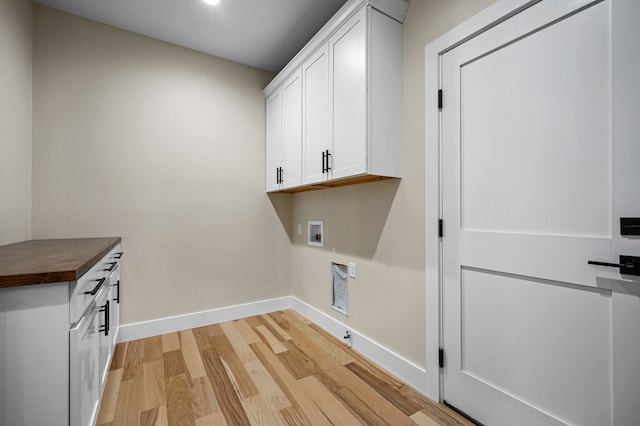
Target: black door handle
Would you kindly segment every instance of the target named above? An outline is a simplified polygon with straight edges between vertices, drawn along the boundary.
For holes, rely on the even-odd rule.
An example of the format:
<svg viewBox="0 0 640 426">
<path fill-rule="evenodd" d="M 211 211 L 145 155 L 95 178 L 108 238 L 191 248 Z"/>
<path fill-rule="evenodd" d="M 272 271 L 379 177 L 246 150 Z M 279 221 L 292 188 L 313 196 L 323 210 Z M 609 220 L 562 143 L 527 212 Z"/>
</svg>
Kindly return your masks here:
<svg viewBox="0 0 640 426">
<path fill-rule="evenodd" d="M 632 275 L 636 275 L 640 276 L 640 257 L 635 256 L 631 256 L 621 255 L 620 258 L 619 263 L 614 263 L 597 261 L 593 261 L 589 260 L 587 264 L 601 266 L 614 267 L 619 268 L 621 274 Z"/>
<path fill-rule="evenodd" d="M 604 262 L 594 261 L 588 261 L 588 264 L 595 265 L 612 267 L 627 268 L 632 268 L 635 266 L 632 264 L 620 264 Z"/>
<path fill-rule="evenodd" d="M 332 154 L 328 151 L 330 150 L 326 150 L 326 168 L 327 174 L 331 168 L 329 165 L 329 158 Z"/>
</svg>

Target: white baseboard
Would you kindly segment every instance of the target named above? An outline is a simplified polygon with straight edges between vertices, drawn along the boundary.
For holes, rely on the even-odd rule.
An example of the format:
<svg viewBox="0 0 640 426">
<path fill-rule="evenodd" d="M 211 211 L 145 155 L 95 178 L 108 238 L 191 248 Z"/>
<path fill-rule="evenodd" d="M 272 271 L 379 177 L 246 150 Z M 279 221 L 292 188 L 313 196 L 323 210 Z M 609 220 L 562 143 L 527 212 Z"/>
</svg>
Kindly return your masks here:
<svg viewBox="0 0 640 426">
<path fill-rule="evenodd" d="M 322 328 L 332 335 L 342 341 L 346 330 L 349 330 L 351 337 L 351 347 L 401 380 L 405 382 L 424 394 L 426 394 L 427 386 L 427 373 L 425 369 L 404 358 L 348 326 L 319 310 L 292 296 L 291 308 Z"/>
<path fill-rule="evenodd" d="M 278 298 L 221 308 L 147 321 L 129 324 L 120 326 L 119 334 L 117 339 L 118 343 L 194 328 L 220 323 L 291 308 L 291 299 L 289 296 Z"/>
<path fill-rule="evenodd" d="M 407 360 L 362 334 L 319 310 L 292 296 L 279 298 L 182 315 L 124 325 L 119 328 L 117 342 L 124 342 L 168 333 L 220 323 L 262 314 L 288 309 L 293 309 L 342 341 L 346 330 L 351 334 L 351 347 L 401 380 L 407 383 L 425 395 L 427 388 L 427 373 L 425 369 Z"/>
</svg>

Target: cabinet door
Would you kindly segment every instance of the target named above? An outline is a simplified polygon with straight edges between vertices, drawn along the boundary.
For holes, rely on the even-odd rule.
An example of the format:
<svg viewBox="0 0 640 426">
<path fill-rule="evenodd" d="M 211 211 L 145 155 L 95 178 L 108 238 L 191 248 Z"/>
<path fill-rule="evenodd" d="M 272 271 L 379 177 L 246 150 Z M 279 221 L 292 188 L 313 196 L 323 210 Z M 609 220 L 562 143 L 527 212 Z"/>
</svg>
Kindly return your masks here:
<svg viewBox="0 0 640 426">
<path fill-rule="evenodd" d="M 329 80 L 329 62 L 328 45 L 324 44 L 306 61 L 302 68 L 303 90 L 304 94 L 303 123 L 303 184 L 310 184 L 316 183 L 329 179 L 329 173 L 323 172 L 323 153 L 327 150 L 331 151 L 330 91 Z"/>
<path fill-rule="evenodd" d="M 329 42 L 331 61 L 331 81 L 333 105 L 332 117 L 333 125 L 333 149 L 331 161 L 332 178 L 336 179 L 361 174 L 367 171 L 367 56 L 367 18 L 368 8 L 364 7 L 340 28 Z"/>
<path fill-rule="evenodd" d="M 69 386 L 69 406 L 70 418 L 69 422 L 70 426 L 78 426 L 93 425 L 97 419 L 100 395 L 99 384 L 99 340 L 97 327 L 98 311 L 93 303 L 85 314 L 69 332 L 69 350 L 70 356 L 69 365 L 70 369 Z"/>
<path fill-rule="evenodd" d="M 279 90 L 268 98 L 266 104 L 266 191 L 272 191 L 280 189 L 278 169 L 281 167 L 282 155 L 282 100 L 281 91 Z"/>
<path fill-rule="evenodd" d="M 115 348 L 116 344 L 116 340 L 117 334 L 119 330 L 119 303 L 120 289 L 119 268 L 117 268 L 112 275 L 112 278 L 110 290 L 111 293 L 110 298 L 110 313 L 109 317 L 110 321 L 110 333 L 112 344 L 112 353 Z"/>
<path fill-rule="evenodd" d="M 98 351 L 99 369 L 99 388 L 101 394 L 106 383 L 112 351 L 112 339 L 110 335 L 110 306 L 111 302 L 110 297 L 110 286 L 105 286 L 98 294 L 96 298 L 96 308 L 98 313 L 97 317 L 99 350 Z"/>
<path fill-rule="evenodd" d="M 302 117 L 302 92 L 301 73 L 299 71 L 284 84 L 282 91 L 282 166 L 281 177 L 282 189 L 300 186 L 301 182 Z"/>
</svg>

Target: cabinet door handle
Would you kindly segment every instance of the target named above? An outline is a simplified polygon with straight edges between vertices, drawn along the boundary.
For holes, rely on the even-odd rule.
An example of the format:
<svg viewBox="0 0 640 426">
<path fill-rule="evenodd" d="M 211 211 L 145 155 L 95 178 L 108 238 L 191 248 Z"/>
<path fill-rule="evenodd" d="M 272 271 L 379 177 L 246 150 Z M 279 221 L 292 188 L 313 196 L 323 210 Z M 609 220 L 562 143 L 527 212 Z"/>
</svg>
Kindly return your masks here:
<svg viewBox="0 0 640 426">
<path fill-rule="evenodd" d="M 117 263 L 118 262 L 110 262 L 106 264 L 112 265 L 108 268 L 107 269 L 103 269 L 102 271 L 106 271 L 111 272 L 116 267 Z"/>
<path fill-rule="evenodd" d="M 322 173 L 324 174 L 326 172 L 326 168 L 325 163 L 326 153 L 324 152 L 322 152 Z"/>
<path fill-rule="evenodd" d="M 330 150 L 326 150 L 326 168 L 327 174 L 330 169 L 331 171 L 331 167 L 329 165 L 329 158 L 332 154 L 328 151 Z"/>
<path fill-rule="evenodd" d="M 110 302 L 107 300 L 105 304 L 99 310 L 99 312 L 104 312 L 105 314 L 104 318 L 105 320 L 104 326 L 101 326 L 103 327 L 99 329 L 99 331 L 104 332 L 105 336 L 108 336 L 109 331 L 110 327 L 109 322 L 110 319 L 109 314 L 109 310 Z"/>
<path fill-rule="evenodd" d="M 102 277 L 104 278 L 102 278 L 98 280 L 94 280 L 94 281 L 98 281 L 98 283 L 93 290 L 84 292 L 85 295 L 89 294 L 93 296 L 95 296 L 100 289 L 104 282 L 105 282 L 106 278 Z"/>
<path fill-rule="evenodd" d="M 113 300 L 117 303 L 119 304 L 119 299 L 120 299 L 119 295 L 120 287 L 119 288 L 120 283 L 119 280 L 118 280 L 115 285 L 116 287 L 116 296 Z"/>
<path fill-rule="evenodd" d="M 110 303 L 107 299 L 106 303 L 105 312 L 105 328 L 106 326 L 105 336 L 108 336 L 108 334 L 110 330 Z"/>
</svg>

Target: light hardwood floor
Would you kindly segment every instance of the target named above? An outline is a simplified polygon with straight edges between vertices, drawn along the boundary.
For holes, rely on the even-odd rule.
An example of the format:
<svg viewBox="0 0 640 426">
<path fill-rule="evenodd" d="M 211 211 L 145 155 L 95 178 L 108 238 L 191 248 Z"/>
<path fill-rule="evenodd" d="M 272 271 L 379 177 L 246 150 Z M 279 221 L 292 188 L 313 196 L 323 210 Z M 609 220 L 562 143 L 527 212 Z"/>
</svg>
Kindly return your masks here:
<svg viewBox="0 0 640 426">
<path fill-rule="evenodd" d="M 115 351 L 98 419 L 98 426 L 175 425 L 360 425 L 472 425 L 442 404 L 436 404 L 394 377 L 292 310 L 268 314 L 119 344 Z"/>
</svg>

